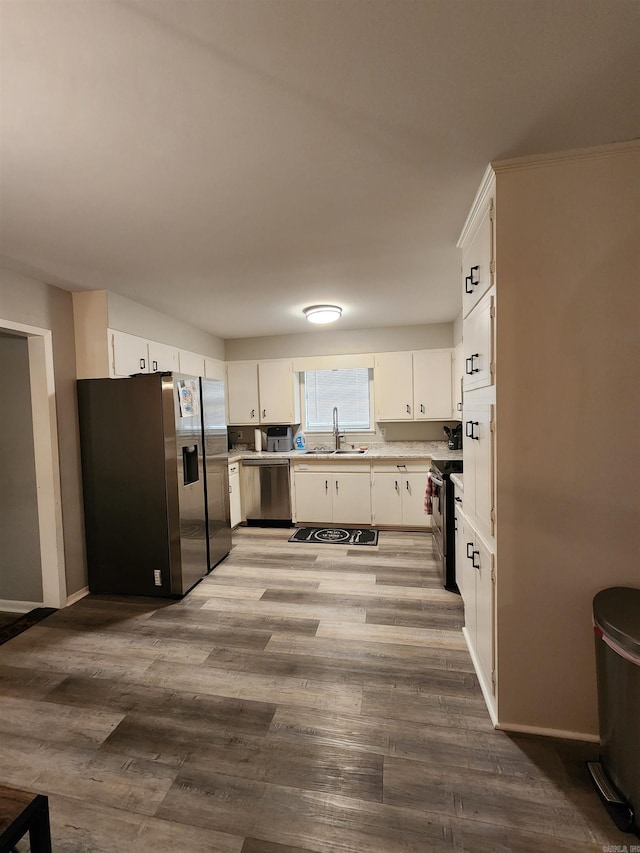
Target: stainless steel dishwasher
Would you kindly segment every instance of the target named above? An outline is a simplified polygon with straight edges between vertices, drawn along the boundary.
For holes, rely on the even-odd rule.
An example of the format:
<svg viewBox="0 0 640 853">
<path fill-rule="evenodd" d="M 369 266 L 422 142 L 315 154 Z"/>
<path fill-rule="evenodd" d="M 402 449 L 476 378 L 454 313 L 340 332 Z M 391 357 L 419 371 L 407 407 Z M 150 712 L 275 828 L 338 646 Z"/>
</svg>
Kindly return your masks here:
<svg viewBox="0 0 640 853">
<path fill-rule="evenodd" d="M 258 459 L 242 459 L 242 483 L 241 492 L 248 525 L 261 526 L 279 526 L 288 527 L 292 525 L 290 485 L 289 459 L 280 457 L 272 459 L 262 457 Z"/>
</svg>

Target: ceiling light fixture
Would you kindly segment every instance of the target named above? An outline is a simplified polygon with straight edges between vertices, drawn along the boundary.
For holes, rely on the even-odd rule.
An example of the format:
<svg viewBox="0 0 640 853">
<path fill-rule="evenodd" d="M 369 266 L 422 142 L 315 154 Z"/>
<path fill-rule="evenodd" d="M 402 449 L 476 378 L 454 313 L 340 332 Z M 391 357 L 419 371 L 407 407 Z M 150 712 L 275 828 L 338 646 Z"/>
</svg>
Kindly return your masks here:
<svg viewBox="0 0 640 853">
<path fill-rule="evenodd" d="M 318 324 L 325 324 L 333 322 L 339 319 L 342 313 L 342 308 L 335 305 L 330 305 L 322 304 L 320 305 L 315 305 L 302 309 L 308 321 Z"/>
</svg>

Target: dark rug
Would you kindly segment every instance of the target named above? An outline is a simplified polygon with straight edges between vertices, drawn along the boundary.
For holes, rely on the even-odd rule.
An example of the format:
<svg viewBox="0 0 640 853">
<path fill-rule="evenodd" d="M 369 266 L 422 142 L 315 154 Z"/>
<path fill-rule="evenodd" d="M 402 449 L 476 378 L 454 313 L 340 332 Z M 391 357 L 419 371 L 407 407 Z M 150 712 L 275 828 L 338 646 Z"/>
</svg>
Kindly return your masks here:
<svg viewBox="0 0 640 853">
<path fill-rule="evenodd" d="M 299 527 L 288 541 L 292 542 L 300 542 L 323 543 L 347 545 L 377 545 L 378 539 L 378 531 L 374 529 L 314 527 Z"/>
<path fill-rule="evenodd" d="M 37 608 L 25 614 L 20 615 L 13 621 L 0 626 L 0 645 L 13 638 L 57 611 L 57 608 Z"/>
</svg>

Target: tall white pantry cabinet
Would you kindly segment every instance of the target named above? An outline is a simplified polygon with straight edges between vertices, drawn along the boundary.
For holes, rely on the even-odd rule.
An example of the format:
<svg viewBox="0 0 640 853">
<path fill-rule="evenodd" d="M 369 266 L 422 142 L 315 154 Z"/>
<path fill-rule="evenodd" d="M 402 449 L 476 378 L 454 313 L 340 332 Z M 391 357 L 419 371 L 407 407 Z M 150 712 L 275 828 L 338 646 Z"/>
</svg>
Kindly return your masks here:
<svg viewBox="0 0 640 853">
<path fill-rule="evenodd" d="M 637 426 L 640 305 L 637 294 L 640 235 L 640 142 L 633 141 L 594 148 L 493 163 L 487 170 L 461 234 L 463 303 L 463 362 L 464 495 L 458 545 L 461 556 L 467 640 L 494 725 L 507 730 L 592 740 L 598 737 L 597 695 L 592 620 L 592 598 L 601 589 L 612 586 L 640 587 L 638 524 L 631 507 L 639 506 L 636 437 L 627 446 L 623 463 L 613 467 L 611 422 Z"/>
</svg>

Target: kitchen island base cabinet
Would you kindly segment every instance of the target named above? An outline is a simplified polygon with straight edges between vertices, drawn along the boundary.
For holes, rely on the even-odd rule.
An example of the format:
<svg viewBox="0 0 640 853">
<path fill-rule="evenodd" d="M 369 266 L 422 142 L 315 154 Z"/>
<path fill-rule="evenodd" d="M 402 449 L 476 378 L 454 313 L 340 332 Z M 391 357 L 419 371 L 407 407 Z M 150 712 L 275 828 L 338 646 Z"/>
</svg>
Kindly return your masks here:
<svg viewBox="0 0 640 853">
<path fill-rule="evenodd" d="M 366 471 L 358 470 L 356 466 L 347 466 L 352 470 L 342 470 L 338 473 L 325 467 L 320 470 L 294 470 L 295 506 L 296 523 L 330 523 L 371 525 L 371 492 L 369 467 Z"/>
</svg>

